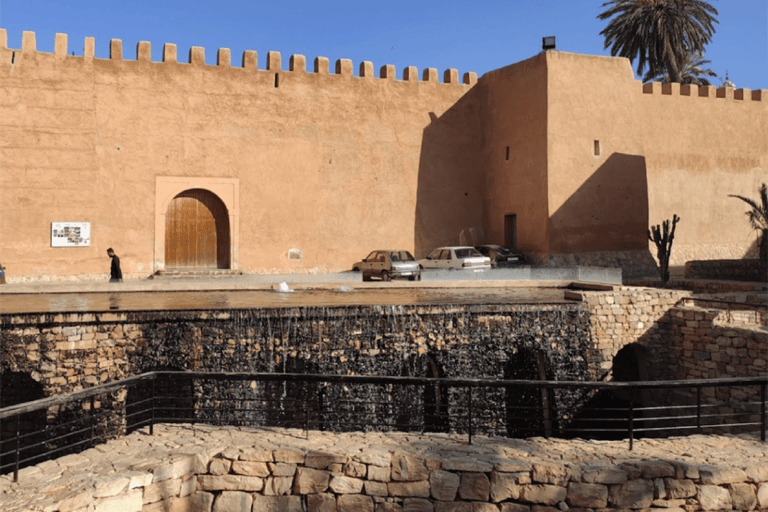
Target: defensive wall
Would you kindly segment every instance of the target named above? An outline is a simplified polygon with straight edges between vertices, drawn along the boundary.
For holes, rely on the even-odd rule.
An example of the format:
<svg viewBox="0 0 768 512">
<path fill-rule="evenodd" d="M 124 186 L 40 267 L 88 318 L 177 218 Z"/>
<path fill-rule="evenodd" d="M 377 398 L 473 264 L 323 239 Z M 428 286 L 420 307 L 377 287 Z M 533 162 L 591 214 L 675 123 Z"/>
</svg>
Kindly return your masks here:
<svg viewBox="0 0 768 512">
<path fill-rule="evenodd" d="M 6 32 L 0 29 L 0 121 L 3 134 L 0 203 L 0 259 L 12 280 L 104 278 L 106 247 L 115 247 L 127 277 L 144 277 L 166 266 L 167 246 L 181 243 L 167 234 L 171 204 L 182 192 L 203 191 L 223 205 L 216 224 L 226 225 L 226 235 L 216 239 L 226 267 L 250 272 L 342 270 L 375 248 L 403 247 L 421 257 L 437 246 L 481 242 L 515 244 L 538 263 L 622 266 L 628 276 L 653 273 L 655 262 L 646 237 L 648 226 L 680 214 L 672 265 L 695 259 L 741 259 L 753 251 L 755 237 L 744 217 L 744 205 L 727 194 L 754 195 L 768 168 L 768 91 L 639 83 L 626 59 L 548 51 L 480 77 L 448 69 L 440 80 L 438 70 L 381 66 L 376 77 L 373 62 L 362 62 L 357 71 L 349 59 L 330 60 L 317 56 L 310 72 L 304 55 L 292 55 L 286 65 L 278 52 L 267 52 L 265 69 L 259 69 L 257 52 L 247 50 L 237 64 L 228 49 L 218 49 L 216 65 L 206 66 L 203 47 L 192 47 L 184 60 L 174 44 L 163 45 L 163 62 L 151 62 L 150 42 L 138 43 L 135 60 L 126 58 L 120 40 L 110 40 L 110 59 L 94 58 L 94 38 L 86 38 L 82 56 L 71 56 L 66 35 L 58 34 L 52 54 L 37 50 L 34 33 L 24 32 L 20 49 L 8 48 Z M 51 247 L 51 222 L 89 221 L 92 230 L 90 246 L 63 248 Z"/>
</svg>

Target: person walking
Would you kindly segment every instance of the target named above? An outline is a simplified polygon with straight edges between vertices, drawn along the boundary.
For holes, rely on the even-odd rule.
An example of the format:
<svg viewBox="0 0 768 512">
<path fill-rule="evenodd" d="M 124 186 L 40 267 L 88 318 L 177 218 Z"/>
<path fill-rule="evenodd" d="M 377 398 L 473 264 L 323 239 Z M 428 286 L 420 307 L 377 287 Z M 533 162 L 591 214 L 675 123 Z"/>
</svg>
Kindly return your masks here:
<svg viewBox="0 0 768 512">
<path fill-rule="evenodd" d="M 120 261 L 118 256 L 117 256 L 112 248 L 107 248 L 107 253 L 111 258 L 110 283 L 122 282 L 122 274 L 120 266 Z"/>
</svg>

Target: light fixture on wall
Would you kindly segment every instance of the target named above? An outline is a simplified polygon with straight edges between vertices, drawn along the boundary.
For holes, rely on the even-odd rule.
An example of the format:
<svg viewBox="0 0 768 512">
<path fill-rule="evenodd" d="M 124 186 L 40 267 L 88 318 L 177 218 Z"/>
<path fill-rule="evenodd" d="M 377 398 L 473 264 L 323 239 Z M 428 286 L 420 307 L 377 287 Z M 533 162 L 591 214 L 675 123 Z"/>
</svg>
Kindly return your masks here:
<svg viewBox="0 0 768 512">
<path fill-rule="evenodd" d="M 547 50 L 554 50 L 556 47 L 556 37 L 554 36 L 546 36 L 542 38 L 542 49 L 546 51 Z"/>
</svg>

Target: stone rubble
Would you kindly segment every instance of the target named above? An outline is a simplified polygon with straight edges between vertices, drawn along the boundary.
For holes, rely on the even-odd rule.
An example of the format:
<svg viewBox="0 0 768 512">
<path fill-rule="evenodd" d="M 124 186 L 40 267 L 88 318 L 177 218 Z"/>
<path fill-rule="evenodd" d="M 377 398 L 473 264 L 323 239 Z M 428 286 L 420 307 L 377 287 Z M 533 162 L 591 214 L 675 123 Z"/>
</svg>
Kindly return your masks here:
<svg viewBox="0 0 768 512">
<path fill-rule="evenodd" d="M 627 441 L 601 441 L 473 437 L 473 445 L 468 445 L 466 436 L 443 434 L 379 433 L 335 433 L 274 428 L 215 427 L 184 424 L 155 425 L 153 436 L 145 429 L 78 453 L 20 470 L 17 484 L 10 475 L 0 476 L 0 503 L 4 512 L 267 512 L 279 511 L 380 512 L 596 512 L 621 509 L 693 512 L 700 510 L 768 510 L 768 444 L 753 436 L 703 436 L 636 440 L 631 452 Z"/>
</svg>

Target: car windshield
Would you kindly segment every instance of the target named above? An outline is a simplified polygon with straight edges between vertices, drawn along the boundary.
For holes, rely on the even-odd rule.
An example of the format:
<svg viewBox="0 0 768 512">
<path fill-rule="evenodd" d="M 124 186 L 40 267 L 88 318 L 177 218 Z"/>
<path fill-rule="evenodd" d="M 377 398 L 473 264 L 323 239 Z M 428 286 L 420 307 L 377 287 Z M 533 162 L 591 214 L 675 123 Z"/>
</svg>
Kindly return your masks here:
<svg viewBox="0 0 768 512">
<path fill-rule="evenodd" d="M 480 252 L 473 248 L 462 248 L 460 249 L 456 249 L 455 252 L 457 258 L 463 258 L 476 257 L 483 256 Z"/>
<path fill-rule="evenodd" d="M 415 261 L 414 257 L 407 251 L 394 251 L 390 253 L 390 257 L 391 261 Z"/>
</svg>

